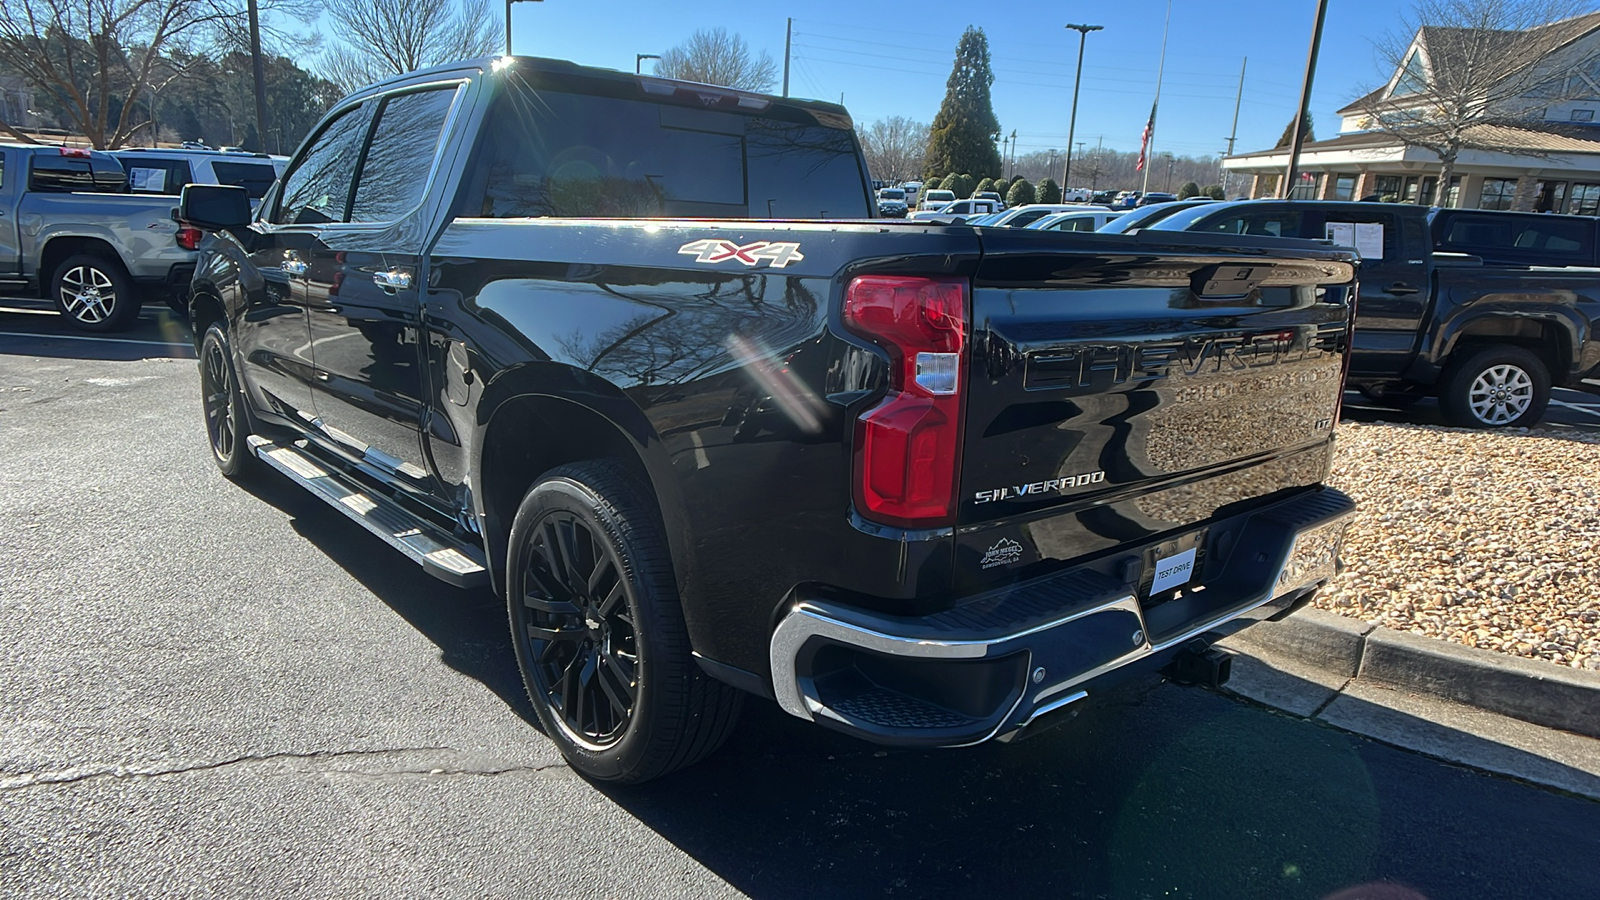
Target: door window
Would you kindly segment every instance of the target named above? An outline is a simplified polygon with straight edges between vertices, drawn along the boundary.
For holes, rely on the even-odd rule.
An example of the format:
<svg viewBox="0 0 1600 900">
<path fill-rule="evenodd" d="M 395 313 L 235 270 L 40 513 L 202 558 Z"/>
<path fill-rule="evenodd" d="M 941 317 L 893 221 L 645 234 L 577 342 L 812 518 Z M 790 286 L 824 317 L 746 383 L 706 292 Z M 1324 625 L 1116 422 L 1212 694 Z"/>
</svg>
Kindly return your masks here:
<svg viewBox="0 0 1600 900">
<path fill-rule="evenodd" d="M 351 222 L 389 222 L 398 220 L 420 203 L 434 164 L 445 123 L 459 89 L 452 87 L 393 95 L 385 100 L 363 161 L 350 214 Z"/>
<path fill-rule="evenodd" d="M 279 224 L 315 224 L 344 221 L 359 151 L 367 118 L 367 105 L 363 104 L 338 115 L 324 127 L 305 153 L 286 174 L 284 188 L 272 222 Z"/>
</svg>

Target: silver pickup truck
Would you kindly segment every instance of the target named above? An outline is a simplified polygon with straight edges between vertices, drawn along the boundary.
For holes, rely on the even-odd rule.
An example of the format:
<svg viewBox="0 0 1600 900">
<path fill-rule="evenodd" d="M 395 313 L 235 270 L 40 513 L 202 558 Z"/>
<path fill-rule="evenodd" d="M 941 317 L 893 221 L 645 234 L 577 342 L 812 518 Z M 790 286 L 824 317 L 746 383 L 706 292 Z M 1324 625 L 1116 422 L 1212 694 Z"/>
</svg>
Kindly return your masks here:
<svg viewBox="0 0 1600 900">
<path fill-rule="evenodd" d="M 128 194 L 125 171 L 116 159 L 102 152 L 60 147 L 0 144 L 0 289 L 49 298 L 72 326 L 89 331 L 115 331 L 131 327 L 145 296 L 183 297 L 192 275 L 200 232 L 179 227 L 172 217 L 177 198 Z"/>
</svg>

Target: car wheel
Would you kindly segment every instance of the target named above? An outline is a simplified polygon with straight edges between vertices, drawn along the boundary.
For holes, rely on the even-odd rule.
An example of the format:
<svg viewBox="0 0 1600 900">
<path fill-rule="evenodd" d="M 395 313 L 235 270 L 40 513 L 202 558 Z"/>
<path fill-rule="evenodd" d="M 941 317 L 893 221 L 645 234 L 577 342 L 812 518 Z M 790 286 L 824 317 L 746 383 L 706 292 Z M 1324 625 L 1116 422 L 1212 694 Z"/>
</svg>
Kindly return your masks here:
<svg viewBox="0 0 1600 900">
<path fill-rule="evenodd" d="M 231 480 L 239 480 L 250 474 L 256 464 L 247 442 L 249 428 L 227 338 L 220 325 L 212 324 L 203 336 L 199 357 L 203 406 L 207 434 L 214 461 L 223 475 Z"/>
<path fill-rule="evenodd" d="M 50 281 L 50 295 L 56 307 L 74 327 L 91 332 L 110 332 L 130 328 L 138 314 L 141 302 L 121 264 L 92 254 L 80 254 L 68 258 L 57 267 Z"/>
<path fill-rule="evenodd" d="M 512 637 L 524 684 L 541 725 L 575 770 L 594 779 L 624 783 L 643 782 L 691 764 L 713 752 L 732 733 L 743 695 L 706 675 L 693 659 L 665 538 L 648 491 L 626 469 L 608 460 L 561 466 L 545 474 L 525 495 L 511 528 L 505 584 Z"/>
<path fill-rule="evenodd" d="M 1551 387 L 1550 375 L 1544 363 L 1533 353 L 1518 347 L 1490 347 L 1471 353 L 1452 366 L 1440 395 L 1441 402 L 1447 417 L 1453 424 L 1471 428 L 1522 427 L 1536 423 L 1543 415 L 1548 404 Z"/>
</svg>

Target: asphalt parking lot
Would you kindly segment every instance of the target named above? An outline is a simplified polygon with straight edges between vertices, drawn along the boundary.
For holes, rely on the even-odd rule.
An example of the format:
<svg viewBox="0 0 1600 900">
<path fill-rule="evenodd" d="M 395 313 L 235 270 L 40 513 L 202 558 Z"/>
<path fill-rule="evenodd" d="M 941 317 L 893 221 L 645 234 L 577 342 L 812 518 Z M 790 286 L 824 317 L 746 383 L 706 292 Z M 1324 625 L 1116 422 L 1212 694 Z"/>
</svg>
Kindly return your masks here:
<svg viewBox="0 0 1600 900">
<path fill-rule="evenodd" d="M 433 581 L 346 519 L 274 475 L 240 488 L 220 478 L 208 459 L 182 326 L 152 306 L 134 332 L 86 340 L 35 307 L 0 311 L 0 550 L 9 562 L 0 575 L 0 896 L 959 897 L 998 890 L 1019 896 L 1229 898 L 1591 897 L 1600 842 L 1600 804 L 1466 769 L 1201 690 L 1144 681 L 1098 701 L 1070 724 L 1022 744 L 940 752 L 885 751 L 827 733 L 755 700 L 731 744 L 703 765 L 636 790 L 601 789 L 574 776 L 535 728 L 514 667 L 502 607 L 489 592 L 460 592 Z"/>
</svg>

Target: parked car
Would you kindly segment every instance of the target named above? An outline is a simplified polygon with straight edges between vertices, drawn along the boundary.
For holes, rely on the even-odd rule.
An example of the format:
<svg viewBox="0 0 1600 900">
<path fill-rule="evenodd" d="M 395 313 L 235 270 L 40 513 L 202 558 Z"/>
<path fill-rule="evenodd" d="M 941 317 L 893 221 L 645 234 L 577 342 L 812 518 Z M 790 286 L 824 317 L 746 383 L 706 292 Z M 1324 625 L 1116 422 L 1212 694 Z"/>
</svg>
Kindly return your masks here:
<svg viewBox="0 0 1600 900">
<path fill-rule="evenodd" d="M 937 210 L 918 211 L 911 218 L 924 219 L 936 218 L 958 224 L 966 221 L 969 217 L 993 214 L 999 211 L 997 202 L 990 200 L 968 199 L 954 201 L 944 204 Z"/>
<path fill-rule="evenodd" d="M 178 196 L 184 185 L 192 183 L 237 185 L 245 188 L 252 199 L 259 200 L 287 165 L 287 157 L 274 157 L 266 154 L 236 151 L 159 148 L 129 148 L 110 152 L 127 171 L 129 188 L 132 193 Z"/>
<path fill-rule="evenodd" d="M 1600 394 L 1600 274 L 1584 262 L 1571 268 L 1500 263 L 1432 251 L 1427 209 L 1411 205 L 1322 201 L 1259 200 L 1191 208 L 1150 226 L 1153 231 L 1327 239 L 1360 254 L 1360 302 L 1349 381 L 1375 401 L 1399 406 L 1433 394 L 1452 423 L 1465 427 L 1516 427 L 1537 423 L 1546 409 L 1552 384 Z M 1595 220 L 1539 215 L 1495 220 L 1544 237 L 1580 226 L 1592 234 Z M 1447 240 L 1476 238 L 1466 224 L 1485 220 L 1469 213 L 1444 230 Z"/>
<path fill-rule="evenodd" d="M 956 200 L 955 196 L 953 191 L 940 189 L 929 189 L 924 192 L 923 198 L 918 207 L 919 211 L 938 211 Z"/>
<path fill-rule="evenodd" d="M 1079 204 L 1026 204 L 1009 209 L 991 224 L 1005 227 L 1022 228 L 1050 215 L 1064 212 L 1081 211 L 1087 208 Z"/>
<path fill-rule="evenodd" d="M 1092 190 L 1081 188 L 1064 188 L 1062 194 L 1062 202 L 1067 203 L 1086 203 L 1091 201 L 1093 194 Z"/>
<path fill-rule="evenodd" d="M 972 199 L 981 200 L 989 200 L 996 204 L 996 211 L 1002 211 L 1007 208 L 1002 197 L 998 192 L 992 191 L 982 191 L 973 193 Z"/>
<path fill-rule="evenodd" d="M 903 189 L 886 187 L 878 190 L 876 198 L 879 215 L 890 218 L 906 218 L 908 211 L 906 193 Z"/>
<path fill-rule="evenodd" d="M 919 194 L 923 189 L 923 183 L 916 181 L 909 181 L 901 185 L 902 189 L 906 192 L 908 204 L 914 206 L 918 201 Z"/>
<path fill-rule="evenodd" d="M 745 693 L 773 699 L 790 715 L 882 744 L 925 748 L 1018 738 L 1063 717 L 1116 677 L 1173 664 L 1208 682 L 1225 680 L 1226 665 L 1201 637 L 1226 622 L 1292 610 L 1332 577 L 1352 500 L 1322 483 L 1329 472 L 1353 291 L 1354 255 L 1310 241 L 1099 238 L 1089 248 L 1021 232 L 960 226 L 887 228 L 872 222 L 859 148 L 842 107 L 522 57 L 454 63 L 375 84 L 333 105 L 253 216 L 239 187 L 188 185 L 179 217 L 208 230 L 192 303 L 210 454 L 233 479 L 264 463 L 452 585 L 491 585 L 505 599 L 520 674 L 544 733 L 587 778 L 638 783 L 706 757 L 731 733 Z M 1268 300 L 1239 302 L 1215 272 L 1276 266 Z M 1287 333 L 1294 341 L 1241 343 L 1240 335 Z M 1175 303 L 1172 284 L 1192 285 L 1194 304 Z"/>
<path fill-rule="evenodd" d="M 1001 216 L 1004 212 L 997 212 L 965 219 L 965 224 L 972 225 L 990 225 Z"/>
<path fill-rule="evenodd" d="M 50 299 L 71 326 L 88 331 L 117 331 L 131 326 L 146 296 L 182 297 L 190 280 L 200 233 L 192 229 L 180 229 L 173 220 L 174 198 L 132 195 L 128 192 L 126 172 L 113 156 L 99 151 L 36 145 L 0 144 L 0 281 L 0 287 Z"/>
<path fill-rule="evenodd" d="M 1110 207 L 1118 198 L 1118 192 L 1109 190 L 1105 191 L 1097 191 L 1092 194 L 1089 202 L 1095 204 Z"/>
<path fill-rule="evenodd" d="M 1106 223 L 1098 231 L 1106 233 L 1128 233 L 1135 230 L 1148 227 L 1165 218 L 1185 210 L 1204 205 L 1207 201 L 1187 200 L 1116 210 L 1124 214 Z"/>
<path fill-rule="evenodd" d="M 1069 231 L 1090 232 L 1098 230 L 1108 222 L 1124 215 L 1122 211 L 1102 209 L 1083 209 L 1049 215 L 1026 226 L 1027 229 L 1050 231 Z"/>
<path fill-rule="evenodd" d="M 1177 201 L 1178 197 L 1174 194 L 1163 192 L 1147 192 L 1138 197 L 1137 206 L 1147 206 Z"/>
</svg>

